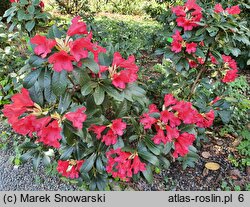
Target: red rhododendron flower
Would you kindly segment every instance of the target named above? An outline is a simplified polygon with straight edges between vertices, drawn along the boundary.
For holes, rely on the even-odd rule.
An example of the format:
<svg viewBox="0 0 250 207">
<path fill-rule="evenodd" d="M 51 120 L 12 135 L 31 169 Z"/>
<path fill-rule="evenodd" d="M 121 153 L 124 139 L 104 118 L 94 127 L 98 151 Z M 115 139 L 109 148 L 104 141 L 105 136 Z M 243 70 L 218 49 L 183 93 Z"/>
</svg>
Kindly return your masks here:
<svg viewBox="0 0 250 207">
<path fill-rule="evenodd" d="M 89 129 L 89 131 L 93 131 L 97 136 L 97 139 L 100 139 L 102 135 L 100 134 L 108 127 L 104 126 L 92 125 L 91 126 Z"/>
<path fill-rule="evenodd" d="M 109 67 L 109 72 L 112 80 L 112 84 L 116 87 L 122 89 L 126 88 L 126 84 L 131 83 L 136 81 L 138 76 L 137 77 L 138 67 L 135 63 L 135 59 L 134 56 L 129 56 L 127 60 L 123 59 L 120 53 L 115 51 L 112 66 L 113 67 Z M 120 69 L 124 69 L 120 71 L 117 70 Z"/>
<path fill-rule="evenodd" d="M 33 125 L 36 120 L 36 117 L 33 115 L 29 115 L 27 116 L 17 120 L 16 122 L 12 124 L 13 129 L 15 132 L 24 136 L 29 135 L 31 138 L 33 134 L 34 131 L 35 133 L 35 129 L 36 129 L 34 125 Z"/>
<path fill-rule="evenodd" d="M 218 95 L 212 102 L 211 100 L 211 105 L 215 104 L 215 103 L 221 99 Z"/>
<path fill-rule="evenodd" d="M 79 176 L 79 172 L 81 167 L 84 162 L 84 160 L 69 160 L 65 161 L 61 160 L 58 160 L 58 163 L 57 170 L 62 176 L 67 177 L 73 179 L 78 178 Z"/>
<path fill-rule="evenodd" d="M 238 76 L 237 72 L 239 71 L 236 69 L 232 69 L 234 70 L 229 70 L 227 71 L 225 76 L 223 77 L 222 82 L 227 83 L 229 82 L 233 82 Z"/>
<path fill-rule="evenodd" d="M 229 8 L 226 8 L 226 10 L 229 14 L 234 15 L 240 14 L 241 10 L 240 12 L 240 9 L 238 5 L 234 6 L 233 6 Z"/>
<path fill-rule="evenodd" d="M 214 10 L 215 13 L 220 13 L 224 11 L 224 10 L 221 4 L 219 3 L 215 5 Z"/>
<path fill-rule="evenodd" d="M 176 116 L 173 112 L 169 112 L 168 110 L 165 110 L 161 112 L 161 118 L 160 116 L 161 121 L 162 121 L 166 124 L 170 125 L 172 127 L 176 127 L 180 125 L 181 123 L 180 119 L 177 117 Z"/>
<path fill-rule="evenodd" d="M 158 128 L 157 133 L 152 139 L 155 144 L 159 144 L 164 143 L 165 144 L 169 141 L 167 137 L 162 129 L 159 129 Z"/>
<path fill-rule="evenodd" d="M 44 9 L 44 5 L 45 6 L 43 1 L 40 1 L 39 6 L 42 8 L 40 9 Z"/>
<path fill-rule="evenodd" d="M 67 32 L 67 35 L 72 36 L 77 34 L 79 35 L 84 34 L 88 34 L 87 27 L 86 23 L 81 21 L 80 22 L 81 18 L 80 16 L 76 16 L 78 17 L 74 17 L 71 22 L 72 22 L 72 23 Z"/>
<path fill-rule="evenodd" d="M 116 149 L 117 150 L 112 149 L 106 153 L 107 158 L 108 160 L 106 168 L 107 173 L 111 173 L 114 178 L 119 178 L 122 180 L 129 181 L 129 180 L 133 175 L 143 171 L 146 170 L 146 164 L 141 162 L 137 154 L 132 154 L 128 152 L 122 152 L 120 148 Z"/>
<path fill-rule="evenodd" d="M 62 138 L 60 132 L 61 134 L 62 129 L 59 125 L 57 120 L 54 120 L 47 126 L 41 129 L 38 133 L 38 137 L 39 137 L 38 141 L 44 143 L 46 145 L 51 146 L 57 148 L 61 147 L 60 146 L 59 140 Z"/>
<path fill-rule="evenodd" d="M 211 110 L 209 112 L 205 114 L 201 114 L 200 117 L 200 119 L 196 124 L 198 127 L 205 128 L 211 127 L 213 123 L 215 117 L 214 112 L 215 111 Z"/>
<path fill-rule="evenodd" d="M 191 30 L 195 27 L 200 26 L 196 23 L 201 21 L 202 16 L 202 8 L 198 5 L 197 5 L 195 0 L 188 0 L 185 4 L 184 6 L 177 6 L 172 8 L 172 11 L 177 17 L 176 21 L 178 26 L 183 27 L 185 31 Z"/>
<path fill-rule="evenodd" d="M 154 104 L 150 104 L 149 107 L 149 113 L 159 113 L 160 112 L 156 105 Z"/>
<path fill-rule="evenodd" d="M 74 57 L 71 56 L 66 52 L 62 50 L 62 51 L 55 53 L 49 57 L 48 62 L 51 64 L 53 64 L 53 69 L 57 72 L 61 72 L 63 70 L 69 71 L 69 72 L 73 70 L 72 60 L 73 61 L 74 61 Z"/>
<path fill-rule="evenodd" d="M 113 120 L 112 123 L 111 127 L 110 127 L 115 134 L 120 136 L 123 135 L 124 131 L 125 128 L 126 130 L 126 123 L 122 122 L 122 119 L 118 118 L 120 119 Z"/>
<path fill-rule="evenodd" d="M 211 62 L 214 64 L 218 64 L 218 62 L 214 56 L 210 53 L 209 55 L 210 57 Z"/>
<path fill-rule="evenodd" d="M 198 67 L 197 61 L 196 63 L 194 60 L 188 60 L 188 61 L 190 68 L 194 68 Z"/>
<path fill-rule="evenodd" d="M 22 88 L 20 93 L 18 93 L 12 96 L 11 101 L 12 99 L 13 103 L 5 105 L 4 106 L 3 112 L 4 116 L 8 118 L 8 122 L 11 124 L 14 124 L 17 120 L 18 122 L 18 117 L 20 116 L 27 111 L 27 109 L 34 106 L 34 102 L 30 98 L 28 90 L 24 88 Z"/>
<path fill-rule="evenodd" d="M 20 1 L 18 0 L 10 0 L 11 3 L 18 3 Z"/>
<path fill-rule="evenodd" d="M 105 145 L 109 146 L 112 145 L 116 144 L 117 140 L 117 136 L 118 138 L 117 134 L 115 134 L 112 130 L 108 130 L 108 132 L 104 135 L 103 136 L 101 141 L 105 143 Z"/>
<path fill-rule="evenodd" d="M 186 48 L 186 52 L 190 54 L 196 52 L 197 45 L 198 44 L 193 42 L 189 43 L 185 42 L 180 34 L 180 31 L 176 30 L 172 37 L 173 39 L 172 43 L 171 44 L 171 50 L 176 53 L 178 53 L 182 51 L 182 47 L 185 47 Z"/>
<path fill-rule="evenodd" d="M 191 144 L 192 146 L 193 141 L 195 140 L 195 136 L 192 134 L 190 134 L 185 132 L 183 133 L 178 137 L 174 143 L 175 150 L 173 154 L 173 156 L 176 158 L 179 156 L 177 155 L 184 156 L 188 153 L 188 149 Z"/>
<path fill-rule="evenodd" d="M 158 120 L 152 117 L 148 115 L 150 114 L 145 113 L 141 116 L 140 121 L 140 122 L 144 127 L 144 129 L 150 129 L 154 123 L 155 124 L 157 121 Z"/>
<path fill-rule="evenodd" d="M 78 109 L 74 112 L 69 112 L 66 114 L 65 115 L 66 118 L 72 122 L 74 127 L 78 129 L 82 129 L 82 123 L 86 121 L 87 117 L 87 115 L 83 113 L 84 111 L 85 113 L 86 109 L 85 107 L 82 107 Z"/>
<path fill-rule="evenodd" d="M 172 94 L 166 94 L 164 97 L 164 106 L 167 107 L 173 105 L 177 103 L 177 101 Z"/>
<path fill-rule="evenodd" d="M 87 58 L 88 56 L 88 50 L 84 49 L 86 48 L 86 44 L 89 45 L 93 44 L 90 42 L 92 41 L 88 41 L 88 43 L 85 38 L 80 38 L 74 41 L 69 43 L 70 49 L 70 54 L 74 57 L 77 62 L 78 62 L 83 58 Z"/>
<path fill-rule="evenodd" d="M 34 51 L 36 55 L 41 55 L 42 58 L 44 58 L 48 55 L 47 54 L 51 52 L 51 49 L 58 43 L 54 40 L 50 39 L 48 39 L 44 36 L 39 35 L 35 35 L 34 37 L 30 39 L 30 41 L 31 43 L 36 45 Z"/>
<path fill-rule="evenodd" d="M 222 55 L 222 58 L 225 64 L 229 66 L 228 67 L 234 70 L 237 70 L 238 69 L 236 61 L 230 56 Z"/>
<path fill-rule="evenodd" d="M 197 44 L 193 42 L 189 43 L 186 43 L 186 51 L 188 54 L 195 53 L 196 52 Z"/>
</svg>

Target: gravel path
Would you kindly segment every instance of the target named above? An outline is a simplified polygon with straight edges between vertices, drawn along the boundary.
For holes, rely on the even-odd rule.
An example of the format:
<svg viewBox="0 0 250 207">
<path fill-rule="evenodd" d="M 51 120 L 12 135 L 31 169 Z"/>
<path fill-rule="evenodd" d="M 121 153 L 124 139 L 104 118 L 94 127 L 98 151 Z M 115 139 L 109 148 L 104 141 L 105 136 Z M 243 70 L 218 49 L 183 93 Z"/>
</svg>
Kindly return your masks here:
<svg viewBox="0 0 250 207">
<path fill-rule="evenodd" d="M 61 190 L 65 191 L 72 190 L 76 190 L 73 185 L 68 184 L 63 182 L 57 177 L 50 177 L 46 175 L 43 166 L 39 166 L 37 173 L 33 171 L 32 162 L 28 162 L 22 165 L 15 169 L 9 158 L 14 155 L 13 149 L 5 150 L 0 149 L 0 191 L 44 191 L 42 190 L 51 191 L 56 191 Z M 0 132 L 2 131 L 3 127 L 0 122 Z"/>
</svg>

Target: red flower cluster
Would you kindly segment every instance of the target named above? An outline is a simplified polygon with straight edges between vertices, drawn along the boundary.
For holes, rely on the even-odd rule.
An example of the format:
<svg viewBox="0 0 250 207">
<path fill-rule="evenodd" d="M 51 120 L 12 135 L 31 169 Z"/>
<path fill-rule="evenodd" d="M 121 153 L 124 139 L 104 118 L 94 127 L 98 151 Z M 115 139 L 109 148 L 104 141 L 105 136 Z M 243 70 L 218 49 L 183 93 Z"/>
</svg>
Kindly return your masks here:
<svg viewBox="0 0 250 207">
<path fill-rule="evenodd" d="M 199 64 L 202 65 L 205 63 L 205 59 L 200 57 L 196 57 L 194 54 L 193 56 L 195 60 L 192 60 L 188 59 L 189 65 L 191 68 L 197 68 Z M 207 62 L 211 62 L 211 63 L 216 65 L 217 63 L 218 65 L 218 62 L 216 58 L 210 53 L 209 55 L 209 59 L 208 57 Z"/>
<path fill-rule="evenodd" d="M 226 83 L 231 82 L 232 82 L 239 76 L 237 75 L 238 69 L 237 64 L 235 60 L 231 58 L 231 56 L 222 55 L 222 60 L 223 58 L 224 64 L 223 69 L 226 69 L 226 72 L 222 80 L 222 82 Z"/>
<path fill-rule="evenodd" d="M 186 48 L 186 52 L 189 54 L 197 52 L 196 51 L 197 45 L 198 44 L 193 42 L 189 43 L 185 42 L 180 34 L 180 31 L 176 30 L 174 35 L 172 36 L 173 40 L 173 42 L 171 44 L 171 50 L 176 53 L 178 53 L 182 51 L 182 48 Z"/>
<path fill-rule="evenodd" d="M 75 62 L 79 65 L 81 65 L 81 60 L 89 56 L 89 52 L 93 53 L 95 61 L 98 62 L 98 54 L 107 50 L 97 45 L 97 43 L 92 43 L 92 33 L 88 33 L 86 23 L 82 22 L 79 16 L 72 19 L 72 23 L 67 32 L 67 36 L 65 40 L 58 39 L 52 40 L 40 35 L 37 35 L 31 38 L 30 42 L 36 45 L 34 50 L 35 54 L 42 57 L 42 58 L 46 58 L 49 53 L 51 53 L 53 48 L 57 48 L 59 51 L 54 53 L 48 58 L 48 62 L 53 65 L 53 69 L 57 72 L 64 70 L 69 71 L 69 72 L 73 70 L 73 62 Z M 71 37 L 75 35 L 87 35 L 83 37 L 74 40 L 73 41 Z"/>
<path fill-rule="evenodd" d="M 108 146 L 116 143 L 117 141 L 118 136 L 122 136 L 126 127 L 126 123 L 121 121 L 123 120 L 119 118 L 120 119 L 117 119 L 113 120 L 111 124 L 107 126 L 90 125 L 92 126 L 89 129 L 89 131 L 93 131 L 96 135 L 98 140 L 99 139 L 103 138 L 102 139 L 101 141 L 105 143 Z M 106 134 L 102 136 L 102 132 L 108 127 L 109 127 L 109 129 Z"/>
<path fill-rule="evenodd" d="M 114 178 L 120 178 L 121 180 L 128 181 L 134 175 L 132 174 L 136 174 L 141 171 L 142 172 L 147 169 L 146 168 L 146 164 L 141 162 L 137 154 L 132 154 L 129 152 L 123 152 L 120 148 L 116 149 L 117 150 L 112 149 L 106 153 L 107 158 L 108 160 L 106 170 L 109 174 L 110 172 Z"/>
<path fill-rule="evenodd" d="M 210 127 L 212 125 L 214 118 L 214 113 L 212 110 L 205 114 L 200 114 L 197 110 L 193 108 L 191 102 L 179 101 L 174 98 L 172 94 L 167 94 L 164 98 L 164 107 L 167 108 L 160 112 L 155 105 L 149 105 L 149 113 L 144 113 L 141 118 L 140 123 L 144 125 L 144 129 L 151 129 L 153 125 L 156 131 L 156 135 L 152 139 L 155 144 L 159 144 L 163 143 L 164 144 L 174 141 L 176 146 L 174 156 L 177 157 L 179 153 L 182 156 L 188 153 L 188 146 L 192 144 L 195 139 L 194 135 L 186 133 L 187 132 L 181 133 L 178 127 L 182 124 L 195 124 L 199 127 L 204 128 Z M 159 113 L 160 117 L 156 118 L 153 117 L 153 113 Z"/>
<path fill-rule="evenodd" d="M 39 118 L 35 117 L 41 115 L 41 108 L 31 100 L 28 90 L 23 88 L 20 93 L 14 95 L 11 99 L 14 102 L 11 104 L 5 105 L 3 111 L 4 116 L 8 118 L 8 122 L 12 125 L 14 131 L 24 136 L 29 135 L 27 136 L 33 137 L 33 133 L 37 133 L 38 139 L 37 141 L 46 144 L 44 145 L 52 146 L 59 149 L 60 145 L 59 141 L 61 138 L 61 129 L 59 125 L 57 120 L 53 120 L 51 123 L 51 117 L 47 117 Z"/>
<path fill-rule="evenodd" d="M 138 76 L 137 77 L 138 67 L 135 63 L 135 58 L 133 55 L 129 56 L 127 60 L 123 59 L 120 53 L 115 51 L 113 59 L 112 66 L 108 68 L 105 69 L 110 71 L 109 72 L 109 73 L 112 80 L 112 84 L 116 87 L 121 89 L 125 89 L 126 85 L 126 84 L 131 83 L 136 81 Z M 119 68 L 119 72 L 118 70 Z"/>
<path fill-rule="evenodd" d="M 86 109 L 85 107 L 82 107 L 78 109 L 74 112 L 69 112 L 65 114 L 65 117 L 72 122 L 74 127 L 78 129 L 82 129 L 82 123 L 86 121 L 87 117 L 87 115 L 82 112 L 84 111 L 85 113 Z"/>
<path fill-rule="evenodd" d="M 216 4 L 214 8 L 214 12 L 217 13 L 226 12 L 231 15 L 236 15 L 241 13 L 239 12 L 241 12 L 239 7 L 238 5 L 230 7 L 229 7 L 224 10 L 221 4 L 219 3 L 217 4 Z"/>
<path fill-rule="evenodd" d="M 57 171 L 63 175 L 61 176 L 67 177 L 73 179 L 78 178 L 79 176 L 79 172 L 81 167 L 84 162 L 84 160 L 69 160 L 65 161 L 61 160 L 58 160 L 58 162 Z"/>
<path fill-rule="evenodd" d="M 178 26 L 183 27 L 185 32 L 186 31 L 191 30 L 195 27 L 199 26 L 197 23 L 198 21 L 199 23 L 202 17 L 202 8 L 198 5 L 197 5 L 195 0 L 188 0 L 185 4 L 184 6 L 177 6 L 172 8 L 172 11 L 177 17 L 176 21 Z"/>
</svg>

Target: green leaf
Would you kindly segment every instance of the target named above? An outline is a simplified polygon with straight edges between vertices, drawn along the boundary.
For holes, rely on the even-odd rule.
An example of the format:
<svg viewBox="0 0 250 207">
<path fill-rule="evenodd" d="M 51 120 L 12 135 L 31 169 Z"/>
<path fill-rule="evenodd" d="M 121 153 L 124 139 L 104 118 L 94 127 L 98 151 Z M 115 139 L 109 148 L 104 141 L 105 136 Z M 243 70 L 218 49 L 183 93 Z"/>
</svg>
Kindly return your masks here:
<svg viewBox="0 0 250 207">
<path fill-rule="evenodd" d="M 211 37 L 212 37 L 216 36 L 217 32 L 218 34 L 219 28 L 213 27 L 209 27 L 207 28 L 206 29 Z"/>
<path fill-rule="evenodd" d="M 26 15 L 24 11 L 25 10 L 18 10 L 17 15 L 18 21 L 21 21 L 26 19 Z"/>
<path fill-rule="evenodd" d="M 52 76 L 52 90 L 56 96 L 60 96 L 60 95 L 64 94 L 67 87 L 67 71 L 64 71 L 64 70 L 60 72 L 54 72 Z"/>
<path fill-rule="evenodd" d="M 105 86 L 104 84 L 103 88 L 107 93 L 108 95 L 114 98 L 114 99 L 118 101 L 122 101 L 124 100 L 124 96 L 122 95 L 115 89 L 111 86 Z"/>
<path fill-rule="evenodd" d="M 52 39 L 57 38 L 59 38 L 60 39 L 63 34 L 63 32 L 58 29 L 56 25 L 53 25 L 50 29 L 48 33 L 48 38 Z"/>
<path fill-rule="evenodd" d="M 84 65 L 88 68 L 94 73 L 97 74 L 99 71 L 99 66 L 94 60 L 90 58 L 87 58 L 83 60 L 82 63 Z"/>
<path fill-rule="evenodd" d="M 147 161 L 156 166 L 159 166 L 159 161 L 157 157 L 151 153 L 146 151 L 138 151 L 139 157 L 140 157 Z"/>
<path fill-rule="evenodd" d="M 52 91 L 51 76 L 51 72 L 47 70 L 46 71 L 44 74 L 44 96 L 46 101 L 50 103 L 52 103 L 56 101 L 56 97 L 54 93 Z"/>
<path fill-rule="evenodd" d="M 37 171 L 39 165 L 41 160 L 41 156 L 40 153 L 36 153 L 38 154 L 32 159 L 33 165 L 33 170 L 36 171 Z"/>
<path fill-rule="evenodd" d="M 45 155 L 44 154 L 42 161 L 45 166 L 49 166 L 51 162 L 51 160 L 49 156 Z"/>
<path fill-rule="evenodd" d="M 32 86 L 29 90 L 31 99 L 36 103 L 41 106 L 43 106 L 44 102 L 44 99 L 43 92 L 38 82 L 36 81 L 34 85 L 35 86 Z"/>
<path fill-rule="evenodd" d="M 71 95 L 68 93 L 63 94 L 65 95 L 60 96 L 60 100 L 59 102 L 58 109 L 60 113 L 61 114 L 65 112 L 68 108 L 71 102 Z"/>
<path fill-rule="evenodd" d="M 19 1 L 21 5 L 28 5 L 30 3 L 26 0 L 21 0 Z"/>
<path fill-rule="evenodd" d="M 4 17 L 8 17 L 9 15 L 13 16 L 13 13 L 19 9 L 16 7 L 12 7 L 7 10 L 5 12 L 3 16 Z"/>
<path fill-rule="evenodd" d="M 27 9 L 29 13 L 34 14 L 35 10 L 35 7 L 33 5 L 29 5 Z"/>
<path fill-rule="evenodd" d="M 104 171 L 105 169 L 105 168 L 102 161 L 100 157 L 98 157 L 96 161 L 96 167 L 98 171 Z"/>
<path fill-rule="evenodd" d="M 145 143 L 149 150 L 156 155 L 160 155 L 161 151 L 159 147 L 159 146 L 154 143 L 153 142 L 147 135 L 144 140 L 145 140 Z"/>
<path fill-rule="evenodd" d="M 147 165 L 146 168 L 146 170 L 142 172 L 143 176 L 144 176 L 148 183 L 152 183 L 153 181 L 153 175 L 151 167 L 151 165 Z"/>
<path fill-rule="evenodd" d="M 163 153 L 166 155 L 169 153 L 173 146 L 173 143 L 172 142 L 168 142 L 165 146 L 164 144 Z"/>
<path fill-rule="evenodd" d="M 38 151 L 36 150 L 31 150 L 27 152 L 26 153 L 21 155 L 20 160 L 23 162 L 25 162 L 33 157 L 33 155 Z"/>
<path fill-rule="evenodd" d="M 164 157 L 160 156 L 162 157 L 159 157 L 160 163 L 164 168 L 164 169 L 168 169 L 170 167 L 170 163 L 169 160 Z"/>
<path fill-rule="evenodd" d="M 93 87 L 94 89 L 97 85 L 97 83 L 89 81 L 90 82 L 85 83 L 82 87 L 81 89 L 81 93 L 83 96 L 87 96 L 89 94 L 93 91 Z"/>
<path fill-rule="evenodd" d="M 32 56 L 31 56 L 29 60 L 29 64 L 34 67 L 37 67 L 42 65 L 45 61 L 45 59 L 43 59 L 35 55 L 34 55 Z"/>
<path fill-rule="evenodd" d="M 224 111 L 218 111 L 218 113 L 223 123 L 225 124 L 229 122 L 231 117 L 231 111 L 226 111 L 222 110 Z"/>
<path fill-rule="evenodd" d="M 204 53 L 200 48 L 196 48 L 196 50 L 195 54 L 199 57 L 206 58 L 205 54 Z"/>
<path fill-rule="evenodd" d="M 99 105 L 103 103 L 105 96 L 104 90 L 98 85 L 95 89 L 94 93 L 93 94 L 94 100 L 97 106 L 98 105 Z"/>
<path fill-rule="evenodd" d="M 100 65 L 107 66 L 111 65 L 112 61 L 110 57 L 105 53 L 99 53 L 98 58 Z"/>
<path fill-rule="evenodd" d="M 36 69 L 38 70 L 35 70 L 29 73 L 25 78 L 23 82 L 23 86 L 27 89 L 32 88 L 30 87 L 34 86 L 35 83 L 39 76 L 41 72 L 41 69 Z"/>
<path fill-rule="evenodd" d="M 116 111 L 117 116 L 115 117 L 120 118 L 121 118 L 127 114 L 128 112 L 128 104 L 126 100 L 125 100 L 120 104 L 119 105 L 117 109 L 117 113 Z"/>
<path fill-rule="evenodd" d="M 81 167 L 80 170 L 81 173 L 85 173 L 89 172 L 92 168 L 94 164 L 96 157 L 96 153 L 94 153 L 86 160 L 85 161 Z"/>
<path fill-rule="evenodd" d="M 28 21 L 25 25 L 25 29 L 26 28 L 28 32 L 31 32 L 35 25 L 35 21 L 33 19 L 32 21 Z"/>
<path fill-rule="evenodd" d="M 113 145 L 114 150 L 115 149 L 119 148 L 123 148 L 125 146 L 123 141 L 122 138 L 118 138 L 118 139 L 116 143 L 116 144 Z"/>
<path fill-rule="evenodd" d="M 59 159 L 62 160 L 66 160 L 70 158 L 72 153 L 73 153 L 73 152 L 75 148 L 72 146 L 70 147 L 68 147 L 62 154 Z"/>
</svg>

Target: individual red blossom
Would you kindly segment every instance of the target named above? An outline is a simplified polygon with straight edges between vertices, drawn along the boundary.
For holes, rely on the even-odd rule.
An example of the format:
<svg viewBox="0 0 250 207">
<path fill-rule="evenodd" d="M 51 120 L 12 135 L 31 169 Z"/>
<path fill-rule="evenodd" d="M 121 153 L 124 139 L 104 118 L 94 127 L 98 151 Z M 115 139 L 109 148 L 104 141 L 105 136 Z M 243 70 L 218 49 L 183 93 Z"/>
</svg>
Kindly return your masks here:
<svg viewBox="0 0 250 207">
<path fill-rule="evenodd" d="M 36 130 L 34 123 L 36 121 L 36 117 L 33 115 L 29 115 L 24 117 L 20 119 L 18 119 L 14 124 L 13 122 L 12 127 L 15 132 L 24 136 L 29 135 L 29 137 L 31 137 L 33 136 L 33 132 L 35 132 L 35 128 Z"/>
<path fill-rule="evenodd" d="M 229 8 L 226 8 L 226 10 L 229 14 L 234 15 L 240 14 L 241 10 L 240 12 L 240 9 L 238 5 L 234 6 L 233 6 Z"/>
<path fill-rule="evenodd" d="M 140 122 L 144 127 L 144 129 L 150 129 L 154 123 L 155 124 L 157 121 L 158 120 L 150 116 L 149 115 L 148 113 L 144 113 L 140 118 Z"/>
<path fill-rule="evenodd" d="M 112 145 L 116 144 L 118 136 L 117 137 L 117 133 L 116 135 L 112 130 L 108 130 L 108 132 L 104 135 L 103 136 L 101 141 L 105 143 L 105 145 L 109 146 Z"/>
<path fill-rule="evenodd" d="M 83 58 L 87 58 L 88 56 L 88 50 L 85 49 L 86 44 L 89 45 L 93 44 L 90 42 L 92 41 L 86 41 L 86 38 L 80 38 L 76 40 L 69 43 L 70 49 L 70 54 L 74 57 L 77 62 L 78 62 Z"/>
<path fill-rule="evenodd" d="M 28 108 L 29 108 L 34 106 L 34 102 L 31 99 L 29 95 L 29 91 L 27 89 L 23 88 L 22 88 L 20 93 L 18 93 L 12 96 L 11 101 L 12 99 L 13 103 L 5 105 L 4 106 L 3 112 L 4 116 L 8 118 L 8 122 L 11 124 L 13 124 L 18 121 L 19 116 L 20 116 L 28 110 Z"/>
<path fill-rule="evenodd" d="M 146 170 L 146 164 L 141 162 L 137 154 L 132 154 L 128 152 L 123 152 L 120 148 L 116 149 L 117 150 L 112 149 L 106 153 L 107 158 L 108 160 L 106 168 L 107 173 L 111 173 L 114 178 L 120 178 L 121 180 L 128 181 L 133 175 Z"/>
<path fill-rule="evenodd" d="M 218 101 L 222 99 L 218 96 L 213 100 L 211 101 L 210 105 L 213 105 Z"/>
<path fill-rule="evenodd" d="M 58 163 L 57 170 L 62 176 L 67 177 L 73 179 L 78 178 L 79 176 L 79 172 L 81 167 L 84 162 L 84 160 L 69 160 L 65 161 L 61 160 L 58 160 Z"/>
<path fill-rule="evenodd" d="M 65 115 L 66 118 L 72 122 L 74 127 L 78 129 L 82 129 L 82 125 L 84 121 L 85 122 L 87 118 L 87 115 L 83 113 L 84 111 L 85 113 L 86 109 L 85 107 L 82 107 L 78 109 L 74 112 L 69 112 L 66 114 Z"/>
<path fill-rule="evenodd" d="M 197 60 L 199 64 L 203 65 L 205 63 L 205 59 L 200 57 L 198 57 Z"/>
<path fill-rule="evenodd" d="M 172 36 L 173 40 L 171 44 L 171 50 L 176 53 L 177 53 L 181 52 L 182 48 L 182 44 L 183 40 L 182 36 L 180 35 L 180 31 L 178 30 L 176 30 L 174 35 Z"/>
<path fill-rule="evenodd" d="M 233 82 L 238 76 L 238 70 L 236 69 L 232 69 L 234 70 L 229 70 L 227 71 L 225 76 L 223 77 L 222 82 L 226 83 Z"/>
<path fill-rule="evenodd" d="M 219 3 L 215 5 L 214 10 L 215 13 L 220 13 L 224 11 L 224 10 L 221 4 Z"/>
<path fill-rule="evenodd" d="M 173 157 L 176 158 L 180 155 L 181 156 L 185 156 L 188 152 L 189 150 L 188 149 L 190 145 L 194 142 L 195 138 L 196 137 L 192 134 L 190 134 L 186 132 L 182 133 L 175 141 L 174 144 L 175 150 L 173 154 Z"/>
<path fill-rule="evenodd" d="M 69 55 L 68 53 L 62 50 L 62 51 L 55 53 L 49 57 L 48 62 L 51 64 L 53 64 L 53 69 L 57 72 L 61 72 L 63 70 L 69 71 L 69 72 L 73 70 L 72 60 L 73 61 L 74 61 L 74 57 Z"/>
<path fill-rule="evenodd" d="M 38 138 L 39 136 L 38 142 L 42 142 L 43 144 L 57 148 L 61 147 L 60 146 L 59 140 L 62 138 L 60 132 L 61 134 L 62 129 L 59 125 L 57 120 L 54 120 L 47 126 L 41 129 L 38 133 Z"/>
<path fill-rule="evenodd" d="M 155 144 L 159 144 L 164 143 L 165 144 L 169 141 L 167 137 L 162 129 L 159 129 L 158 128 L 157 133 L 152 139 Z"/>
<path fill-rule="evenodd" d="M 227 64 L 229 68 L 236 70 L 238 69 L 236 61 L 230 56 L 222 55 L 222 58 L 225 64 Z"/>
<path fill-rule="evenodd" d="M 164 97 L 164 106 L 167 107 L 173 105 L 177 103 L 177 101 L 172 94 L 166 94 Z"/>
<path fill-rule="evenodd" d="M 110 128 L 111 128 L 114 133 L 115 134 L 120 136 L 123 135 L 124 131 L 125 128 L 126 130 L 126 124 L 124 121 L 123 123 L 121 118 L 117 119 L 116 119 L 112 121 L 112 124 Z"/>
<path fill-rule="evenodd" d="M 188 60 L 188 61 L 190 68 L 197 68 L 198 66 L 197 62 L 193 60 Z"/>
<path fill-rule="evenodd" d="M 189 43 L 185 42 L 180 34 L 180 31 L 176 30 L 174 35 L 172 36 L 173 40 L 171 44 L 171 51 L 176 52 L 174 53 L 178 53 L 181 52 L 183 47 L 187 48 L 186 49 L 186 52 L 190 54 L 196 52 L 197 45 L 198 44 L 193 42 Z"/>
<path fill-rule="evenodd" d="M 177 128 L 173 128 L 167 125 L 166 126 L 167 136 L 168 142 L 173 140 L 174 138 L 178 138 L 179 136 L 179 130 Z"/>
<path fill-rule="evenodd" d="M 156 105 L 154 104 L 150 104 L 149 107 L 149 113 L 159 113 L 160 112 Z"/>
<path fill-rule="evenodd" d="M 135 59 L 133 55 L 129 56 L 127 60 L 123 59 L 120 53 L 115 51 L 112 64 L 112 67 L 109 67 L 109 70 L 110 76 L 112 80 L 112 84 L 116 87 L 121 89 L 125 89 L 126 85 L 126 84 L 131 83 L 136 81 L 138 77 L 137 73 L 138 71 L 138 67 L 135 63 Z M 120 69 L 120 71 L 117 70 Z"/>
<path fill-rule="evenodd" d="M 81 17 L 79 16 L 75 17 L 74 17 L 71 22 L 72 22 L 72 23 L 67 32 L 68 37 L 69 36 L 72 36 L 77 34 L 79 35 L 84 34 L 88 34 L 87 27 L 86 23 L 79 20 L 81 20 Z"/>
<path fill-rule="evenodd" d="M 197 44 L 197 43 L 192 42 L 190 43 L 186 43 L 186 51 L 188 54 L 195 53 L 196 52 Z"/>
<path fill-rule="evenodd" d="M 97 139 L 100 139 L 102 135 L 100 134 L 108 127 L 104 126 L 92 125 L 91 126 L 89 129 L 89 131 L 93 131 L 97 136 L 96 135 Z"/>
<path fill-rule="evenodd" d="M 10 0 L 11 3 L 18 3 L 20 1 L 18 0 Z"/>
<path fill-rule="evenodd" d="M 210 53 L 209 55 L 210 59 L 213 64 L 218 64 L 218 62 L 216 58 Z"/>
<path fill-rule="evenodd" d="M 48 55 L 47 54 L 51 52 L 51 48 L 52 50 L 57 43 L 55 40 L 49 39 L 48 39 L 44 36 L 39 35 L 35 35 L 34 37 L 30 39 L 30 41 L 31 43 L 36 45 L 34 51 L 36 55 L 41 55 L 42 58 L 44 58 Z"/>
<path fill-rule="evenodd" d="M 202 17 L 202 8 L 198 5 L 197 5 L 195 0 L 188 0 L 185 4 L 184 6 L 177 6 L 172 8 L 172 11 L 177 17 L 176 21 L 178 26 L 183 27 L 185 32 L 186 31 L 191 30 L 195 27 L 200 26 L 196 23 L 200 22 L 200 21 Z"/>
<path fill-rule="evenodd" d="M 200 118 L 201 117 L 199 121 L 197 121 L 196 125 L 199 127 L 203 128 L 207 128 L 212 126 L 213 122 L 215 117 L 214 112 L 215 111 L 211 110 L 205 114 L 200 114 Z"/>
<path fill-rule="evenodd" d="M 38 132 L 42 129 L 48 125 L 51 120 L 51 117 L 49 116 L 45 116 L 47 117 L 40 118 L 35 120 L 33 124 L 35 128 L 35 131 Z"/>
<path fill-rule="evenodd" d="M 43 1 L 40 1 L 39 6 L 41 9 L 44 9 L 45 6 Z"/>
<path fill-rule="evenodd" d="M 173 112 L 169 112 L 168 110 L 165 110 L 161 112 L 161 118 L 160 116 L 161 121 L 162 121 L 166 124 L 170 125 L 172 127 L 176 127 L 180 125 L 181 123 L 180 119 L 177 117 L 176 116 Z"/>
</svg>

